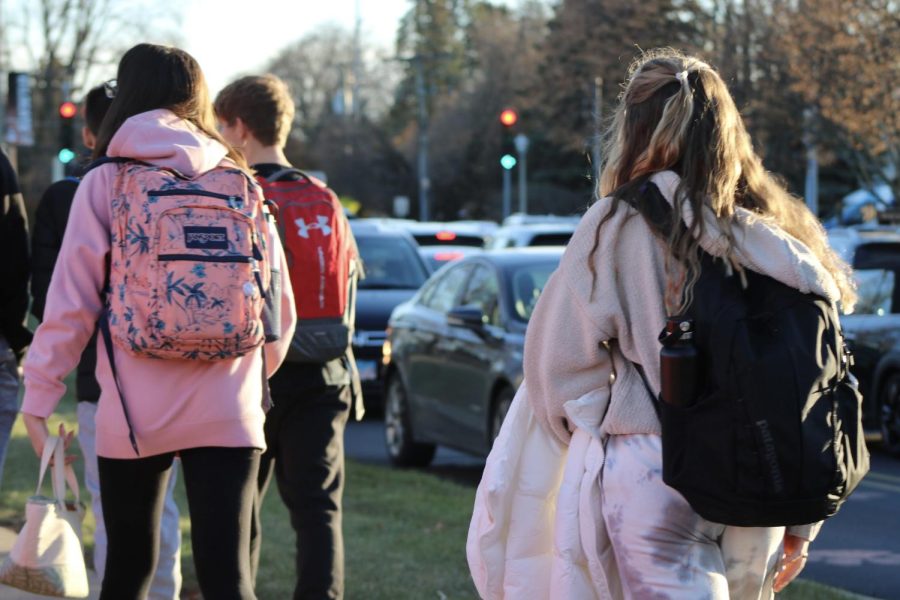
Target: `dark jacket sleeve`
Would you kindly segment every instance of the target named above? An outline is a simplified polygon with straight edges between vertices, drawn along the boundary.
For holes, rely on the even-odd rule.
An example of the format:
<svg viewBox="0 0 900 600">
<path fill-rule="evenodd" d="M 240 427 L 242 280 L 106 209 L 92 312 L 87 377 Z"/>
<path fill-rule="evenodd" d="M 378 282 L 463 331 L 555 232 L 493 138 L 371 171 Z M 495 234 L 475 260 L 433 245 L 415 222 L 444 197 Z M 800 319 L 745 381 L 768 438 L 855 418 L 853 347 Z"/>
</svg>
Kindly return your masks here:
<svg viewBox="0 0 900 600">
<path fill-rule="evenodd" d="M 16 176 L 6 155 L 0 152 L 0 333 L 15 352 L 19 352 L 31 342 L 31 333 L 24 325 L 28 304 L 29 258 L 28 245 L 28 226 L 24 203 Z"/>
<path fill-rule="evenodd" d="M 31 289 L 32 301 L 31 312 L 39 321 L 43 319 L 46 297 L 53 271 L 64 235 L 69 213 L 77 186 L 77 181 L 63 180 L 54 183 L 44 192 L 36 212 L 32 239 L 31 272 Z"/>
</svg>

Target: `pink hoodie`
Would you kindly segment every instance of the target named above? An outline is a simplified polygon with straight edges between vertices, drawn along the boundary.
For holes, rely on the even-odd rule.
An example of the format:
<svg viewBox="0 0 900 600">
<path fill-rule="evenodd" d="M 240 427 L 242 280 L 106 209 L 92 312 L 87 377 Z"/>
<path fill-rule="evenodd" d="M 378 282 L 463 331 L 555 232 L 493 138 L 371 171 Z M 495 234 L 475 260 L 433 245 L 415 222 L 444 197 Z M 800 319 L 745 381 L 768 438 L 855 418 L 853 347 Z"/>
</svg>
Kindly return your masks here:
<svg viewBox="0 0 900 600">
<path fill-rule="evenodd" d="M 262 404 L 262 354 L 257 351 L 237 359 L 211 362 L 136 358 L 115 346 L 115 363 L 142 457 L 194 447 L 220 446 L 265 448 Z M 103 308 L 102 288 L 105 280 L 105 259 L 110 247 L 110 193 L 118 166 L 107 163 L 89 172 L 78 187 L 72 206 L 66 233 L 48 292 L 44 320 L 36 332 L 24 366 L 25 390 L 22 412 L 47 418 L 54 410 L 66 389 L 63 379 L 72 371 L 90 338 Z M 152 164 L 174 168 L 189 177 L 215 168 L 226 157 L 226 148 L 168 110 L 156 110 L 138 114 L 126 121 L 111 140 L 107 155 L 139 159 Z M 103 343 L 100 338 L 96 374 L 102 391 L 96 416 L 97 454 L 109 458 L 137 458 L 128 440 L 128 430 Z M 291 285 L 283 284 L 281 341 L 264 346 L 269 376 L 279 367 L 287 352 L 296 321 Z M 288 272 L 278 235 L 273 231 L 270 253 L 271 264 L 280 264 L 283 275 Z"/>
</svg>

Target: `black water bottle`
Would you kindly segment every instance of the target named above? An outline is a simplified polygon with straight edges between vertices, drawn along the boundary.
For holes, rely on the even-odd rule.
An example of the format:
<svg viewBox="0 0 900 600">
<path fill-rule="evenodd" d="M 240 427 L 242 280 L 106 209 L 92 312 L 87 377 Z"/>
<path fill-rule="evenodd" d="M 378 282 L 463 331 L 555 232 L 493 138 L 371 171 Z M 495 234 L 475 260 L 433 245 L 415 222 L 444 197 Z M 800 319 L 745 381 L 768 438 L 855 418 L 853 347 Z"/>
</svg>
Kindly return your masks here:
<svg viewBox="0 0 900 600">
<path fill-rule="evenodd" d="M 668 317 L 665 329 L 660 336 L 662 347 L 660 354 L 661 376 L 661 399 L 668 404 L 680 407 L 690 406 L 694 402 L 697 386 L 698 369 L 697 360 L 697 350 L 693 342 L 694 329 L 692 320 L 687 317 Z"/>
</svg>

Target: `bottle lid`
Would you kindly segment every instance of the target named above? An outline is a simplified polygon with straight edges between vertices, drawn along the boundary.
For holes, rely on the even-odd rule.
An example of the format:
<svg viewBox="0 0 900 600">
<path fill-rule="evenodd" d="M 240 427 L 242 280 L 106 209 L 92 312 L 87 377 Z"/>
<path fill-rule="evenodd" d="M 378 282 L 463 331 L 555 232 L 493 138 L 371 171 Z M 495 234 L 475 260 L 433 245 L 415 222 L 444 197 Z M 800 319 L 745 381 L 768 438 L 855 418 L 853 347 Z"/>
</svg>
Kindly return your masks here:
<svg viewBox="0 0 900 600">
<path fill-rule="evenodd" d="M 668 317 L 666 325 L 666 333 L 681 338 L 685 338 L 689 339 L 693 331 L 693 320 L 687 317 L 675 316 L 677 317 Z"/>
</svg>

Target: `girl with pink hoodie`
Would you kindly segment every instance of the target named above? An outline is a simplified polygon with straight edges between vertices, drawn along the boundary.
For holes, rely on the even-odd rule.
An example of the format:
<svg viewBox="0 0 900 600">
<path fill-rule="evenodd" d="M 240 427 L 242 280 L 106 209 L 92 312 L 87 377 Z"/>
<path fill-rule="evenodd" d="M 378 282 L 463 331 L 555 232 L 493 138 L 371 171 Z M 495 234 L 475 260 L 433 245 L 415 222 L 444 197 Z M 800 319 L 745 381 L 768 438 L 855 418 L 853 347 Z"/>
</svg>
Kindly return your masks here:
<svg viewBox="0 0 900 600">
<path fill-rule="evenodd" d="M 96 448 L 109 544 L 101 599 L 136 599 L 145 597 L 158 552 L 160 514 L 169 472 L 176 453 L 180 455 L 190 510 L 194 556 L 200 588 L 206 598 L 255 599 L 249 577 L 249 527 L 260 454 L 264 447 L 264 379 L 275 371 L 286 354 L 295 323 L 291 286 L 281 286 L 280 340 L 238 357 L 219 360 L 174 360 L 147 358 L 112 343 L 113 371 L 103 339 L 98 340 L 97 378 L 102 390 L 96 417 Z M 124 54 L 119 65 L 116 84 L 108 87 L 116 95 L 99 132 L 94 157 L 128 158 L 176 172 L 189 181 L 221 166 L 246 169 L 244 161 L 218 134 L 205 80 L 195 59 L 180 49 L 141 43 Z M 121 163 L 109 162 L 92 169 L 79 185 L 71 211 L 70 220 L 49 289 L 45 314 L 25 363 L 25 394 L 21 411 L 35 450 L 40 457 L 48 434 L 46 422 L 65 392 L 63 380 L 74 367 L 105 311 L 105 294 L 112 235 L 114 186 L 129 175 Z M 274 269 L 287 270 L 278 235 L 268 235 L 268 262 Z"/>
</svg>

